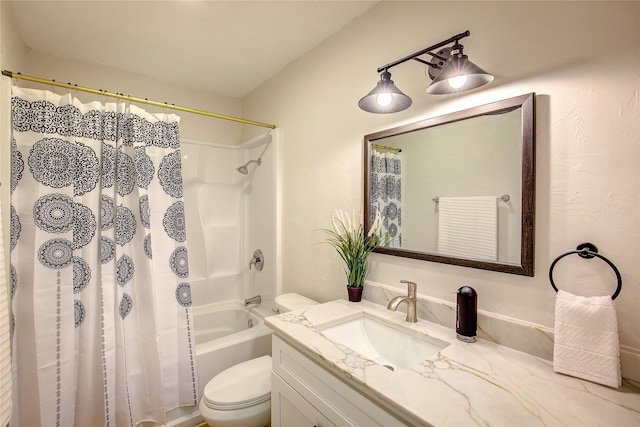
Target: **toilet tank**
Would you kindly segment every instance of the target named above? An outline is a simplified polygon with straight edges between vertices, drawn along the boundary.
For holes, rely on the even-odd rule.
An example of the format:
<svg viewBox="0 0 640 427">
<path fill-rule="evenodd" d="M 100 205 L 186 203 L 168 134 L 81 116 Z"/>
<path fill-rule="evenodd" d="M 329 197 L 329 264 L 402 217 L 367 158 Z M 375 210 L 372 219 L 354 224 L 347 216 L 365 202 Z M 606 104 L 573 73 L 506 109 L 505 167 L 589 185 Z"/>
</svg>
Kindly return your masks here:
<svg viewBox="0 0 640 427">
<path fill-rule="evenodd" d="M 318 302 L 309 298 L 303 296 L 296 293 L 288 293 L 277 296 L 275 299 L 275 303 L 277 308 L 282 312 L 294 311 L 295 310 L 307 308 L 314 305 L 318 305 Z"/>
</svg>

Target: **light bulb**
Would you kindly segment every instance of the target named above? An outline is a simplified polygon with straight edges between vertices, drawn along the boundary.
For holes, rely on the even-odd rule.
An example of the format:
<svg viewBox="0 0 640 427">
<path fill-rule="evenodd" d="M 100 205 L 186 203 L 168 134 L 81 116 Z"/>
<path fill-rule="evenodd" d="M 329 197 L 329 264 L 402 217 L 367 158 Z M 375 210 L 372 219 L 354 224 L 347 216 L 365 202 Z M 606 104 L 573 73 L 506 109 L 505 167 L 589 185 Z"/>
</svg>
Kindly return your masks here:
<svg viewBox="0 0 640 427">
<path fill-rule="evenodd" d="M 465 84 L 467 80 L 467 76 L 465 75 L 462 75 L 458 76 L 452 77 L 448 79 L 448 82 L 451 87 L 456 89 L 460 88 L 465 85 Z"/>
<path fill-rule="evenodd" d="M 386 107 L 390 105 L 392 101 L 392 95 L 389 93 L 383 93 L 385 92 L 378 94 L 376 100 L 379 106 Z"/>
</svg>

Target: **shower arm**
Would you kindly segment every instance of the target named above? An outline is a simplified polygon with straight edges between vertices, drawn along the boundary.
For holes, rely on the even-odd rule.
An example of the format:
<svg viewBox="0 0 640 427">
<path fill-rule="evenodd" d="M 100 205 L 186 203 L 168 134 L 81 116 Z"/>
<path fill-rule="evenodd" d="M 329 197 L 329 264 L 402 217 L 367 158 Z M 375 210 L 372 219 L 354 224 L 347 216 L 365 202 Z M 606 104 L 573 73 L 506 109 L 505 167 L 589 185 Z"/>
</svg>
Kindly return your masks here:
<svg viewBox="0 0 640 427">
<path fill-rule="evenodd" d="M 246 162 L 243 166 L 245 166 L 245 167 L 252 163 L 258 163 L 256 164 L 261 165 L 261 158 L 256 159 L 258 160 L 250 160 Z"/>
</svg>

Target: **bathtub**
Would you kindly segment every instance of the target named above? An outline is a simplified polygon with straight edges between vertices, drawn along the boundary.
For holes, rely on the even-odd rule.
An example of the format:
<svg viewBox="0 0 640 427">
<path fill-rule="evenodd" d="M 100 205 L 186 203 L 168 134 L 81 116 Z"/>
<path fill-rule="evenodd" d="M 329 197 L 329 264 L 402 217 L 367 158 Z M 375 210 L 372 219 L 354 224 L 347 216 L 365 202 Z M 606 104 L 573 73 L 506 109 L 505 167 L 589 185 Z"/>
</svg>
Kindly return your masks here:
<svg viewBox="0 0 640 427">
<path fill-rule="evenodd" d="M 238 363 L 264 355 L 271 355 L 271 330 L 265 325 L 262 317 L 246 307 L 239 301 L 230 301 L 194 307 L 192 310 L 194 323 L 199 389 L 201 395 L 205 385 L 209 380 L 222 371 Z"/>
<path fill-rule="evenodd" d="M 196 353 L 200 354 L 200 349 L 204 352 L 214 344 L 219 345 L 223 342 L 225 337 L 229 337 L 235 334 L 246 335 L 247 330 L 258 326 L 262 323 L 262 319 L 240 304 L 233 302 L 223 302 L 225 303 L 212 304 L 202 307 L 197 307 L 192 310 L 195 334 Z"/>
<path fill-rule="evenodd" d="M 198 375 L 199 396 L 202 396 L 203 389 L 209 380 L 222 371 L 238 363 L 264 355 L 271 355 L 271 331 L 265 324 L 260 311 L 245 307 L 240 301 L 226 301 L 192 308 L 196 349 L 196 359 Z M 168 425 L 174 427 L 193 426 L 201 419 L 196 407 L 178 408 L 168 414 L 169 421 Z"/>
</svg>

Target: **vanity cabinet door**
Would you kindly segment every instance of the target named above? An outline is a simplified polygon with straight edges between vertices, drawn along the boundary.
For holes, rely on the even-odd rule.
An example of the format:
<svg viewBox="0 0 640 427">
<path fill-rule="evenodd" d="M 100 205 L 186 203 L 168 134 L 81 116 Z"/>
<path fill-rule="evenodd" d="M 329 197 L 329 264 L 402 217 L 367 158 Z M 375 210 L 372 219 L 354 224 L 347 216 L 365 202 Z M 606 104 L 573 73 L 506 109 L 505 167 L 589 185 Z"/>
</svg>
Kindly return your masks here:
<svg viewBox="0 0 640 427">
<path fill-rule="evenodd" d="M 313 406 L 276 374 L 272 374 L 271 417 L 271 425 L 274 427 L 325 427 L 335 426 Z"/>
<path fill-rule="evenodd" d="M 404 427 L 416 423 L 404 423 L 324 369 L 274 334 L 272 338 L 272 359 L 273 363 L 272 386 L 273 393 L 274 382 L 281 382 L 298 395 L 302 401 L 321 414 L 325 421 L 325 425 L 334 425 L 340 427 Z M 282 408 L 276 406 L 276 397 L 272 394 L 272 416 Z M 305 407 L 298 407 L 298 411 L 306 416 L 310 416 L 312 410 Z M 275 426 L 298 427 L 298 425 L 315 425 L 313 424 L 285 424 L 271 423 Z M 297 404 L 293 397 L 287 393 L 288 404 Z"/>
</svg>

